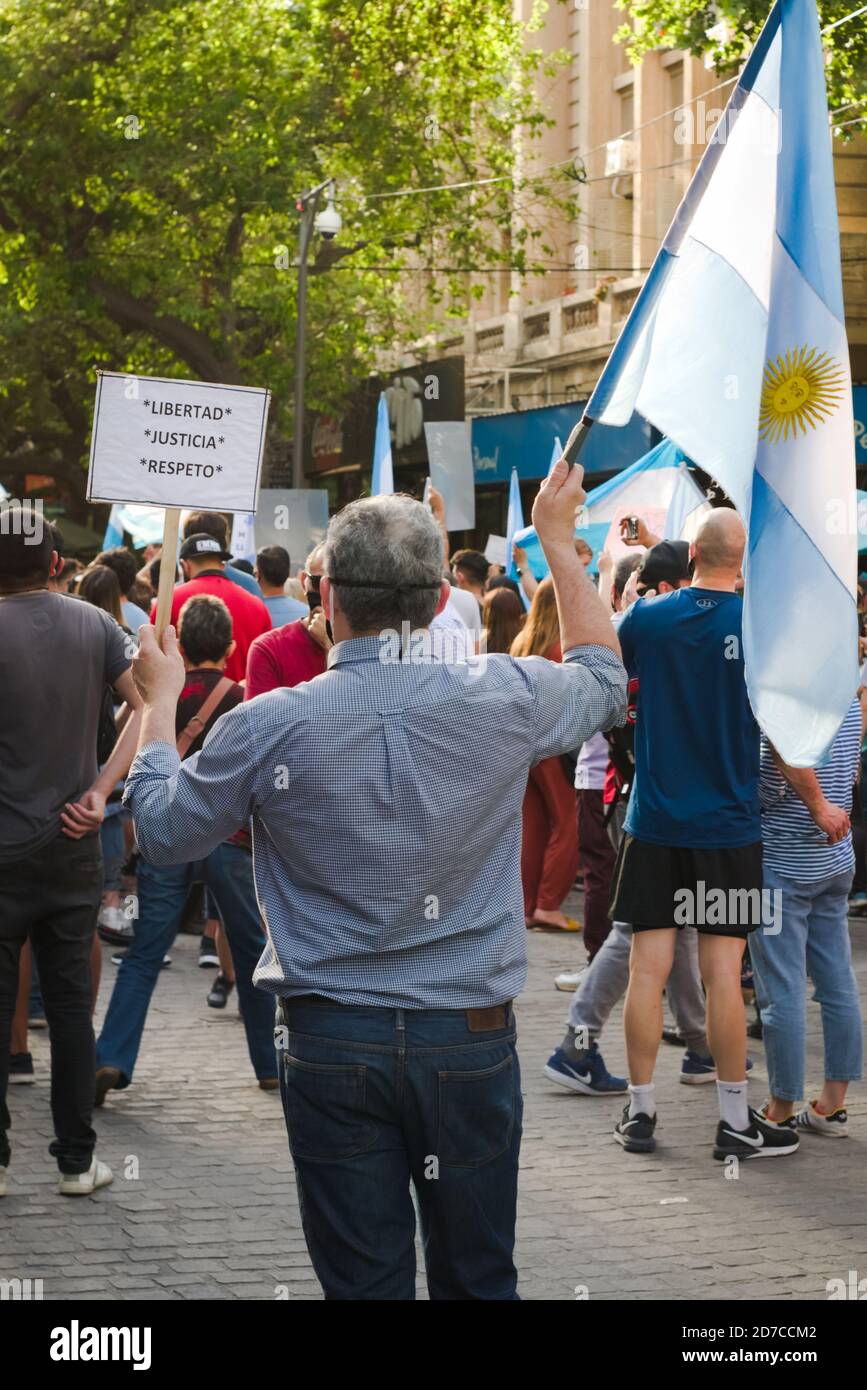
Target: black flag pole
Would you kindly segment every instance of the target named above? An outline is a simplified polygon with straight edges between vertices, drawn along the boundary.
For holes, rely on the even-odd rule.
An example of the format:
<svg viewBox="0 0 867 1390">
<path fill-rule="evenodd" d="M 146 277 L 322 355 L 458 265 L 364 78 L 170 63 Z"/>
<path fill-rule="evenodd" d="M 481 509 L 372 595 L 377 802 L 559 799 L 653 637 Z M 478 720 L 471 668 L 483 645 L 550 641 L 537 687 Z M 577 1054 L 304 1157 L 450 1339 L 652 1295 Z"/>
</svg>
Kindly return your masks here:
<svg viewBox="0 0 867 1390">
<path fill-rule="evenodd" d="M 563 451 L 563 456 L 570 465 L 575 464 L 586 441 L 593 423 L 592 419 L 584 416 L 573 429 Z"/>
</svg>

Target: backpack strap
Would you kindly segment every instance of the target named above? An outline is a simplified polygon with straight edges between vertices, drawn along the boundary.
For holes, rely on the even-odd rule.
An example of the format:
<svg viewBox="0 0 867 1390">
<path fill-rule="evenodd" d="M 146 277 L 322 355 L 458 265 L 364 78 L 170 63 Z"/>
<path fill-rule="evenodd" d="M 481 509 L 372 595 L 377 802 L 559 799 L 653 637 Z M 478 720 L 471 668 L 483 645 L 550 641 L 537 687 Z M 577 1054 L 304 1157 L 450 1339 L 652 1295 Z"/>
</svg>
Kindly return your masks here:
<svg viewBox="0 0 867 1390">
<path fill-rule="evenodd" d="M 216 684 L 195 715 L 193 715 L 176 737 L 176 747 L 179 755 L 183 760 L 192 745 L 205 729 L 211 716 L 224 698 L 234 683 L 224 675 Z"/>
</svg>

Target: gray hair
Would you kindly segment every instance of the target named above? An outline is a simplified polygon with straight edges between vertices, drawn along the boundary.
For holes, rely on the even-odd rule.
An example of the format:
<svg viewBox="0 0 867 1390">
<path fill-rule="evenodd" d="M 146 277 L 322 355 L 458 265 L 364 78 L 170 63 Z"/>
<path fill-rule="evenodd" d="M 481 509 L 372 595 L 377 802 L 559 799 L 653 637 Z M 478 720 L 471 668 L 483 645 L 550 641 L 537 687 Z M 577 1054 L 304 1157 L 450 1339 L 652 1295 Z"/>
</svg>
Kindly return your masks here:
<svg viewBox="0 0 867 1390">
<path fill-rule="evenodd" d="M 408 495 L 394 494 L 361 499 L 350 503 L 331 520 L 326 539 L 326 574 L 330 579 L 346 619 L 354 632 L 379 632 L 385 629 L 399 629 L 405 621 L 414 629 L 427 627 L 435 615 L 443 573 L 443 539 L 436 522 L 428 509 Z"/>
</svg>

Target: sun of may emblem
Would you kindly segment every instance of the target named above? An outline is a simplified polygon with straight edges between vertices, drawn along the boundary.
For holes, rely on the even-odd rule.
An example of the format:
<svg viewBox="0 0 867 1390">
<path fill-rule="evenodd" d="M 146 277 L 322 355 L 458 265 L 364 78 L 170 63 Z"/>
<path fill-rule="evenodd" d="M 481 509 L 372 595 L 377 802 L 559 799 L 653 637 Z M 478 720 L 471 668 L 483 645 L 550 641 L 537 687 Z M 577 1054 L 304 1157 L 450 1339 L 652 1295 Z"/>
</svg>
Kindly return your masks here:
<svg viewBox="0 0 867 1390">
<path fill-rule="evenodd" d="M 761 437 L 773 443 L 796 438 L 799 428 L 805 435 L 808 427 L 814 428 L 823 423 L 837 408 L 844 395 L 844 374 L 838 362 L 831 356 L 805 346 L 768 360 L 765 370 L 761 398 L 759 429 Z"/>
</svg>

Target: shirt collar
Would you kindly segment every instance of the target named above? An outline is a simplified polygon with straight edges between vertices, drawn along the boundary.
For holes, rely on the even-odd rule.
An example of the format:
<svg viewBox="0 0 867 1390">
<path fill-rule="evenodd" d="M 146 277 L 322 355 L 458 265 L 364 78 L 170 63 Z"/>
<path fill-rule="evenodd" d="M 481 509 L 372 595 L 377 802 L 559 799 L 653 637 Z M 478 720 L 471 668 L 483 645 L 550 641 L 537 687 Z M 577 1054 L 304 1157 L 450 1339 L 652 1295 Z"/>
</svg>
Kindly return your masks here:
<svg viewBox="0 0 867 1390">
<path fill-rule="evenodd" d="M 336 665 L 353 663 L 377 661 L 381 660 L 382 644 L 380 635 L 375 634 L 344 640 L 334 645 L 328 653 L 327 668 L 330 669 Z"/>
</svg>

